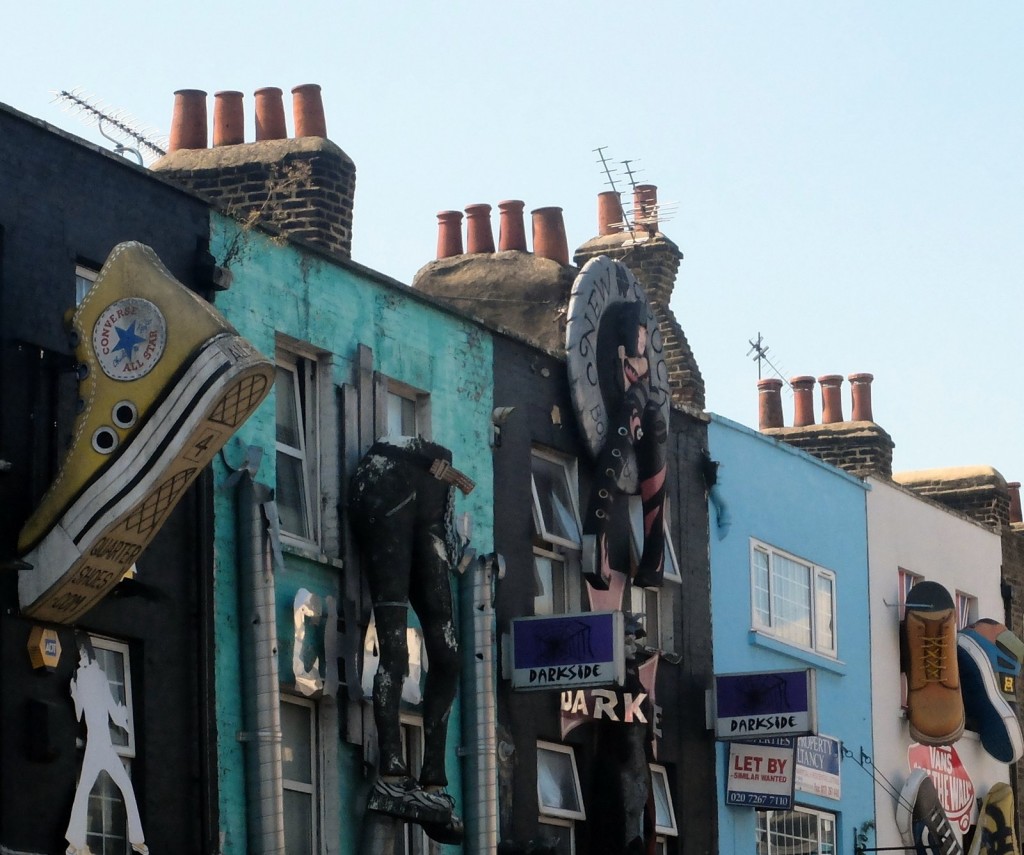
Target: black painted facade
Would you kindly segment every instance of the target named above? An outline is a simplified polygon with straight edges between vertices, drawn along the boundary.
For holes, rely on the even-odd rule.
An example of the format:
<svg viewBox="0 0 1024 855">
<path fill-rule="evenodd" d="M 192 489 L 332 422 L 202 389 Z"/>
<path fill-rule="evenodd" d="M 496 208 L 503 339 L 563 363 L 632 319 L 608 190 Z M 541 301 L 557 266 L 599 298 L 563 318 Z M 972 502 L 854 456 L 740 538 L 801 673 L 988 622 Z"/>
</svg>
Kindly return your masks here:
<svg viewBox="0 0 1024 855">
<path fill-rule="evenodd" d="M 674 598 L 672 610 L 676 655 L 659 663 L 656 701 L 662 712 L 657 762 L 667 768 L 680 836 L 666 839 L 669 852 L 706 853 L 716 851 L 714 742 L 705 725 L 705 690 L 711 687 L 712 660 L 707 502 L 701 464 L 707 446 L 706 423 L 700 418 L 673 407 L 668 442 L 671 531 L 683 581 L 662 589 Z M 507 562 L 504 578 L 497 583 L 495 602 L 498 639 L 506 638 L 513 618 L 533 615 L 535 590 L 531 480 L 531 448 L 546 449 L 577 460 L 580 503 L 585 506 L 593 468 L 573 412 L 564 360 L 507 336 L 495 335 L 495 407 L 516 407 L 501 431 L 500 445 L 494 451 L 495 509 L 495 547 Z M 550 835 L 538 826 L 537 741 L 568 744 L 574 747 L 588 818 L 575 826 L 577 853 L 621 852 L 602 830 L 602 798 L 613 783 L 595 772 L 602 761 L 597 748 L 597 722 L 583 724 L 560 740 L 559 691 L 513 692 L 507 679 L 498 679 L 498 741 L 515 747 L 506 760 L 499 751 L 499 840 L 519 845 L 518 851 L 538 851 L 528 843 Z"/>
<path fill-rule="evenodd" d="M 98 269 L 115 244 L 131 239 L 150 245 L 176 277 L 208 297 L 208 255 L 203 251 L 209 231 L 208 207 L 141 168 L 0 105 L 0 459 L 6 462 L 0 477 L 0 562 L 6 567 L 0 581 L 0 845 L 19 852 L 61 853 L 82 754 L 83 725 L 77 721 L 68 686 L 78 661 L 76 633 L 108 637 L 128 644 L 137 749 L 130 769 L 147 840 L 159 842 L 153 851 L 216 852 L 216 790 L 207 747 L 216 736 L 208 730 L 212 658 L 208 620 L 212 559 L 209 478 L 202 475 L 139 560 L 137 581 L 124 583 L 74 626 L 56 626 L 63 652 L 55 671 L 32 670 L 26 645 L 34 622 L 19 616 L 15 546 L 20 527 L 53 478 L 69 441 L 77 384 L 62 317 L 75 303 L 76 264 Z"/>
</svg>

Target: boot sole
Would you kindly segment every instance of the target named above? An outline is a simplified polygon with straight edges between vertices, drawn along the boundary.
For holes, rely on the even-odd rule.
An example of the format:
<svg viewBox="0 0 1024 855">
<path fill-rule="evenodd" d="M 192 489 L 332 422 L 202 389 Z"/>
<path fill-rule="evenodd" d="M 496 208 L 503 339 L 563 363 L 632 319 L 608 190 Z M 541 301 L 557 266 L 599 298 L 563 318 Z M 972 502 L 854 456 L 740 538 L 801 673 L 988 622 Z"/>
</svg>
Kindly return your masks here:
<svg viewBox="0 0 1024 855">
<path fill-rule="evenodd" d="M 268 394 L 273 381 L 273 366 L 240 336 L 222 335 L 207 343 L 165 399 L 142 426 L 113 465 L 73 502 L 57 524 L 23 560 L 33 567 L 19 573 L 19 595 L 23 614 L 39 620 L 72 623 L 105 596 L 119 581 L 151 541 L 186 490 L 225 443 Z"/>
</svg>

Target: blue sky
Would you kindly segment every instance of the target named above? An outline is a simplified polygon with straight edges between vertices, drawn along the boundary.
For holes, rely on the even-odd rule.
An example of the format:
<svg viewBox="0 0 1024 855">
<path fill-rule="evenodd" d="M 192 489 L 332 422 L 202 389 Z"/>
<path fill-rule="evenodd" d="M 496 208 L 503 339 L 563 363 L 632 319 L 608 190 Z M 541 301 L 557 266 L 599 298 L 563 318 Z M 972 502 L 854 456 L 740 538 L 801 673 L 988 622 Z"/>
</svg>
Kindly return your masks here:
<svg viewBox="0 0 1024 855">
<path fill-rule="evenodd" d="M 436 211 L 517 197 L 531 207 L 563 206 L 571 249 L 596 234 L 596 196 L 606 186 L 592 149 L 605 145 L 612 160 L 632 159 L 676 213 L 662 228 L 685 253 L 672 305 L 706 378 L 708 408 L 744 424 L 757 425 L 756 369 L 747 342 L 760 332 L 784 375 L 872 372 L 875 420 L 894 436 L 896 470 L 992 464 L 1009 480 L 1024 480 L 1020 362 L 1024 217 L 1020 152 L 1024 151 L 1024 5 L 1006 0 L 984 3 L 798 0 L 620 3 L 574 0 L 512 2 L 233 4 L 186 0 L 158 8 L 114 2 L 19 5 L 0 64 L 0 102 L 101 144 L 102 137 L 53 101 L 53 91 L 78 88 L 166 135 L 176 88 L 243 90 L 252 139 L 251 93 L 259 87 L 321 83 L 329 134 L 358 164 L 353 258 L 406 283 L 435 254 Z"/>
</svg>

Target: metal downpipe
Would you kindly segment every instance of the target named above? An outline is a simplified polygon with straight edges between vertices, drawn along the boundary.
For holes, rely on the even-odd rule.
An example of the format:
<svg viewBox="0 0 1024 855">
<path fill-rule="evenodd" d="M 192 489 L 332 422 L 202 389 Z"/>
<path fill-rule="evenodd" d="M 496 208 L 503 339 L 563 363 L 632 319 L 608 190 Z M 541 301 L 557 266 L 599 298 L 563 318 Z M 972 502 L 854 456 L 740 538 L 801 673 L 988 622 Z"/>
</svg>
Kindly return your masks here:
<svg viewBox="0 0 1024 855">
<path fill-rule="evenodd" d="M 466 817 L 467 823 L 466 852 L 475 855 L 491 855 L 496 851 L 498 822 L 496 739 L 496 702 L 494 678 L 495 637 L 493 599 L 494 576 L 498 557 L 494 553 L 481 557 L 471 565 L 472 578 L 463 588 L 462 604 L 464 649 L 472 664 L 473 684 L 465 694 L 461 756 L 471 758 L 466 767 Z M 472 615 L 472 623 L 465 619 L 466 615 Z"/>
<path fill-rule="evenodd" d="M 277 525 L 276 510 L 270 487 L 253 481 L 250 472 L 242 471 L 237 494 L 238 525 L 239 605 L 242 645 L 244 731 L 238 737 L 246 746 L 247 826 L 250 852 L 268 855 L 285 852 L 279 676 L 272 527 Z"/>
</svg>

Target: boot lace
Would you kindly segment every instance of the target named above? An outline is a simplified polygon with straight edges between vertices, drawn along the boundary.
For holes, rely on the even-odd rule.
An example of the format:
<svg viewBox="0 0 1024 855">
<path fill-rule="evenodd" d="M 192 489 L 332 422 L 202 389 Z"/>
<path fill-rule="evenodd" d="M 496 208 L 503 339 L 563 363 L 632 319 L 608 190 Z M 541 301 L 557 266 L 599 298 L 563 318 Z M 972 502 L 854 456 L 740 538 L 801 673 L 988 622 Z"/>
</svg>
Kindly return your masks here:
<svg viewBox="0 0 1024 855">
<path fill-rule="evenodd" d="M 924 681 L 929 682 L 941 682 L 944 677 L 944 672 L 948 666 L 947 659 L 947 645 L 944 637 L 932 637 L 922 639 L 922 660 L 924 671 Z"/>
</svg>

